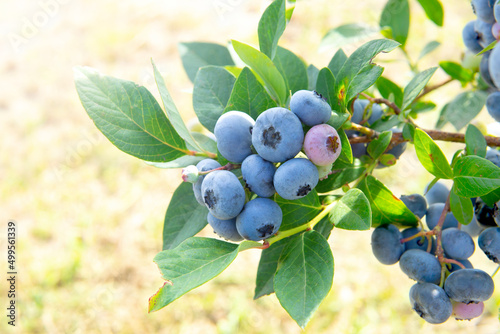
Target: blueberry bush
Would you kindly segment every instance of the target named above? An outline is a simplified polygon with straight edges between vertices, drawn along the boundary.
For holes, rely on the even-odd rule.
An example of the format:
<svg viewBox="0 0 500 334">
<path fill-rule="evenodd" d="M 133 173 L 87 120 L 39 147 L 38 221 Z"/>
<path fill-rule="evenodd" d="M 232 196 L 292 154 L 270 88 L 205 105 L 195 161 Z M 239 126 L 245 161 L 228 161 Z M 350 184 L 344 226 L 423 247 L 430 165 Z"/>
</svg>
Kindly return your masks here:
<svg viewBox="0 0 500 334">
<path fill-rule="evenodd" d="M 410 307 L 428 323 L 443 323 L 450 318 L 471 319 L 480 316 L 494 289 L 494 276 L 474 267 L 468 259 L 478 246 L 491 261 L 500 264 L 500 150 L 500 138 L 486 135 L 470 123 L 485 106 L 495 120 L 500 121 L 500 45 L 495 46 L 499 35 L 500 4 L 495 0 L 471 1 L 477 19 L 464 26 L 462 37 L 474 66 L 443 60 L 435 67 L 420 71 L 417 62 L 440 45 L 434 40 L 425 45 L 417 61 L 412 61 L 405 47 L 409 36 L 410 6 L 422 6 L 431 24 L 442 26 L 444 10 L 439 0 L 389 0 L 381 13 L 378 29 L 359 24 L 348 24 L 329 30 L 322 43 L 338 48 L 327 67 L 318 68 L 277 44 L 294 12 L 294 1 L 274 0 L 264 12 L 258 24 L 259 49 L 234 39 L 226 45 L 200 42 L 182 43 L 182 61 L 187 74 L 193 83 L 193 107 L 199 121 L 207 129 L 203 133 L 191 131 L 185 124 L 156 66 L 152 63 L 161 105 L 146 88 L 131 82 L 104 75 L 89 67 L 74 68 L 76 88 L 84 108 L 99 130 L 120 150 L 159 168 L 182 168 L 182 182 L 174 193 L 166 213 L 163 234 L 163 250 L 154 258 L 166 283 L 149 299 L 149 312 L 157 311 L 218 275 L 243 251 L 257 248 L 261 253 L 255 288 L 255 299 L 274 293 L 283 307 L 300 327 L 305 327 L 333 285 L 334 259 L 328 240 L 333 229 L 366 230 L 373 228 L 372 252 L 383 265 L 397 264 L 408 277 L 416 282 L 409 292 Z M 375 176 L 378 169 L 392 167 L 405 151 L 407 143 L 412 143 L 422 167 L 435 179 L 419 194 L 408 194 L 398 198 Z M 417 122 L 417 115 L 437 109 L 437 105 L 427 99 L 427 94 L 455 81 L 462 83 L 463 91 L 442 107 L 435 129 L 422 129 Z M 397 50 L 401 51 L 414 75 L 404 86 L 383 76 L 384 68 L 374 62 L 375 56 Z M 438 144 L 439 140 L 465 144 L 449 161 Z M 382 35 L 362 45 L 348 56 L 340 47 L 378 34 Z M 450 77 L 437 85 L 428 84 L 438 67 Z M 208 223 L 218 237 L 210 238 L 196 236 Z M 445 132 L 441 130 L 449 122 L 458 132 Z M 452 181 L 450 190 L 440 179 Z"/>
</svg>

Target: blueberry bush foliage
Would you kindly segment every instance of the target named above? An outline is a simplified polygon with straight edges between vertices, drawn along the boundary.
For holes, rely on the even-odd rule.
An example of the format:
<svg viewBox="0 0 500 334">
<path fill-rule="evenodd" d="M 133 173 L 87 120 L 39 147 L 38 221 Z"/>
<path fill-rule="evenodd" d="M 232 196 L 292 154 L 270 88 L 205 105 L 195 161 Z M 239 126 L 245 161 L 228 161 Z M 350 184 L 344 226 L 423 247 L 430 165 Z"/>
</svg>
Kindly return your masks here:
<svg viewBox="0 0 500 334">
<path fill-rule="evenodd" d="M 485 105 L 493 118 L 500 122 L 500 46 L 495 46 L 499 33 L 500 6 L 495 0 L 471 1 L 478 19 L 464 26 L 463 38 L 470 59 L 461 63 L 442 61 L 432 68 L 419 71 L 417 63 L 440 45 L 436 40 L 426 43 L 416 61 L 404 48 L 409 37 L 410 6 L 422 6 L 430 23 L 442 27 L 444 11 L 439 0 L 388 0 L 381 14 L 379 28 L 354 23 L 340 26 L 329 31 L 322 40 L 322 46 L 337 49 L 328 65 L 320 68 L 306 62 L 292 51 L 279 46 L 279 40 L 292 16 L 295 1 L 274 0 L 264 12 L 258 24 L 259 49 L 240 41 L 232 40 L 225 45 L 200 42 L 186 42 L 179 45 L 184 68 L 193 85 L 193 108 L 205 131 L 196 133 L 186 126 L 157 68 L 152 64 L 161 102 L 157 101 L 147 89 L 132 82 L 103 75 L 93 68 L 79 67 L 74 69 L 76 88 L 84 108 L 99 130 L 120 150 L 159 168 L 183 168 L 183 181 L 175 191 L 166 212 L 163 234 L 163 250 L 154 258 L 166 283 L 149 299 L 149 312 L 157 311 L 218 275 L 243 251 L 257 248 L 261 253 L 255 288 L 255 299 L 274 293 L 285 310 L 303 329 L 333 286 L 334 258 L 327 240 L 334 229 L 365 230 L 373 228 L 372 247 L 375 257 L 384 264 L 399 263 L 402 271 L 417 282 L 410 291 L 411 308 L 429 323 L 441 323 L 449 318 L 468 319 L 479 316 L 494 287 L 492 277 L 467 261 L 477 245 L 493 262 L 500 263 L 500 221 L 497 204 L 500 199 L 500 138 L 485 135 L 470 123 Z M 395 165 L 409 142 L 413 144 L 420 163 L 434 178 L 425 191 L 425 196 L 413 194 L 397 198 L 374 174 L 375 170 Z M 435 129 L 423 129 L 418 125 L 417 115 L 437 109 L 437 105 L 427 98 L 427 94 L 453 81 L 462 83 L 463 90 L 442 108 Z M 384 68 L 374 62 L 378 54 L 396 51 L 402 52 L 414 77 L 403 85 L 383 76 Z M 464 143 L 449 161 L 438 144 L 439 140 Z M 435 86 L 428 82 L 439 67 L 450 78 Z M 196 237 L 208 223 L 222 238 Z M 348 56 L 340 47 L 372 38 Z M 445 123 L 451 123 L 457 133 L 441 131 Z M 440 179 L 453 181 L 451 190 L 440 183 Z"/>
</svg>

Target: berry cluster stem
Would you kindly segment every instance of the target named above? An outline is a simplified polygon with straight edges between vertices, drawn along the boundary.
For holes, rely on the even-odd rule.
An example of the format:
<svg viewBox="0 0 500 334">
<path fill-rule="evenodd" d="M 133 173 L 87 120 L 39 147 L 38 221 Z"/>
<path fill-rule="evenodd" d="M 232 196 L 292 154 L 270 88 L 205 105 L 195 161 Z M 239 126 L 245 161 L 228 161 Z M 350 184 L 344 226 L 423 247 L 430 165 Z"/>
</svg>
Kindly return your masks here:
<svg viewBox="0 0 500 334">
<path fill-rule="evenodd" d="M 216 168 L 211 170 L 203 171 L 198 172 L 198 175 L 205 175 L 210 173 L 214 171 L 222 170 L 226 170 L 228 171 L 242 167 L 241 166 L 241 164 L 233 164 L 229 163 L 221 167 Z"/>
</svg>

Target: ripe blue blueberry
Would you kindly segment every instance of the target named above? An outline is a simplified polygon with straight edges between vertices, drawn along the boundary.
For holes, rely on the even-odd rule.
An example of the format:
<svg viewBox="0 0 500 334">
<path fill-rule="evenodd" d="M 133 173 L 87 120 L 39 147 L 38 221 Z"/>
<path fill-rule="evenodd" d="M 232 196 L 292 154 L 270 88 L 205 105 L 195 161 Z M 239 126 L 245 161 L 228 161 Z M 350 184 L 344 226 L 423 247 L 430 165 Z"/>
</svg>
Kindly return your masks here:
<svg viewBox="0 0 500 334">
<path fill-rule="evenodd" d="M 491 207 L 486 204 L 481 198 L 477 198 L 475 206 L 475 216 L 478 224 L 484 228 L 500 226 L 498 224 L 498 217 L 500 214 L 498 206 L 496 204 Z"/>
<path fill-rule="evenodd" d="M 493 12 L 493 6 L 495 2 L 495 0 L 472 0 L 471 3 L 474 12 L 478 18 L 479 19 L 485 22 L 492 23 L 494 23 L 495 19 Z"/>
<path fill-rule="evenodd" d="M 252 129 L 255 122 L 248 114 L 238 111 L 230 111 L 225 113 L 218 119 L 214 129 L 218 149 L 223 157 L 232 162 L 240 163 L 248 156 L 252 153 L 251 147 L 252 143 Z"/>
<path fill-rule="evenodd" d="M 500 4 L 498 3 L 497 2 L 494 6 L 494 16 L 496 21 L 499 22 L 500 22 Z"/>
<path fill-rule="evenodd" d="M 478 236 L 484 229 L 485 228 L 479 225 L 475 216 L 476 215 L 474 215 L 471 221 L 468 225 L 462 225 L 461 230 L 468 233 L 473 238 Z"/>
<path fill-rule="evenodd" d="M 489 259 L 496 263 L 500 263 L 500 227 L 491 227 L 484 230 L 480 235 L 478 239 L 478 245 L 485 254 Z"/>
<path fill-rule="evenodd" d="M 496 87 L 500 87 L 500 44 L 497 44 L 493 49 L 489 57 L 489 70 L 491 77 L 492 80 Z"/>
<path fill-rule="evenodd" d="M 241 211 L 245 203 L 245 191 L 238 179 L 233 173 L 225 170 L 210 172 L 204 179 L 202 184 L 201 191 L 205 204 L 211 214 L 218 219 L 225 220 L 231 219 L 237 216 Z"/>
<path fill-rule="evenodd" d="M 474 26 L 474 28 L 480 39 L 479 40 L 479 44 L 484 48 L 488 46 L 490 44 L 496 40 L 493 36 L 492 31 L 492 23 L 488 23 L 481 20 L 476 20 Z"/>
<path fill-rule="evenodd" d="M 340 137 L 334 128 L 327 124 L 320 124 L 314 126 L 306 133 L 304 141 L 304 151 L 311 162 L 318 166 L 328 166 L 335 162 L 340 155 L 342 148 Z"/>
<path fill-rule="evenodd" d="M 495 87 L 495 86 L 492 80 L 489 70 L 489 59 L 491 52 L 487 52 L 483 54 L 483 55 L 480 62 L 480 74 L 482 79 L 491 87 Z"/>
<path fill-rule="evenodd" d="M 384 225 L 381 225 L 374 229 L 371 238 L 371 243 L 372 251 L 377 260 L 383 264 L 388 265 L 397 263 L 405 250 L 405 245 L 400 242 L 403 237 L 397 227 L 391 224 Z"/>
<path fill-rule="evenodd" d="M 299 90 L 293 94 L 290 100 L 290 108 L 292 112 L 296 114 L 301 121 L 308 126 L 312 126 L 325 123 L 329 120 L 332 114 L 332 109 L 325 99 L 320 94 L 315 91 Z"/>
<path fill-rule="evenodd" d="M 444 184 L 440 182 L 436 182 L 429 190 L 429 183 L 426 187 L 424 191 L 425 197 L 429 206 L 436 203 L 445 203 L 449 193 L 449 189 Z"/>
<path fill-rule="evenodd" d="M 452 305 L 450 299 L 442 288 L 435 284 L 423 282 L 425 283 L 415 283 L 410 290 L 409 297 L 410 295 L 410 301 L 415 312 L 427 322 L 433 324 L 440 324 L 445 322 L 452 314 Z"/>
<path fill-rule="evenodd" d="M 408 277 L 419 282 L 425 282 L 439 284 L 441 277 L 441 264 L 435 256 L 420 249 L 410 249 L 403 253 L 399 261 L 400 268 Z"/>
<path fill-rule="evenodd" d="M 473 240 L 471 236 L 466 232 L 462 231 L 457 228 L 447 228 L 442 231 L 442 246 L 446 256 L 453 259 L 462 260 L 468 259 L 473 254 L 475 249 L 475 245 Z"/>
<path fill-rule="evenodd" d="M 307 159 L 301 158 L 295 158 L 287 161 L 278 167 L 274 176 L 274 186 L 278 194 L 285 199 L 292 200 L 301 198 L 307 195 L 311 191 L 313 190 L 319 181 L 319 174 L 315 165 Z"/>
<path fill-rule="evenodd" d="M 485 158 L 490 161 L 498 167 L 500 167 L 500 151 L 499 151 L 495 149 L 488 148 L 486 154 Z"/>
<path fill-rule="evenodd" d="M 243 239 L 236 229 L 236 217 L 228 220 L 221 220 L 216 218 L 210 213 L 207 214 L 207 220 L 209 224 L 217 235 L 227 240 L 232 241 L 240 241 Z"/>
<path fill-rule="evenodd" d="M 248 189 L 261 197 L 269 197 L 275 194 L 275 190 L 273 180 L 276 169 L 273 163 L 263 159 L 258 154 L 254 154 L 247 157 L 242 163 L 241 168 L 242 175 Z"/>
<path fill-rule="evenodd" d="M 429 238 L 425 237 L 418 237 L 404 243 L 406 250 L 413 249 L 419 249 L 425 251 L 427 251 L 429 243 Z M 404 239 L 411 237 L 420 232 L 421 232 L 421 228 L 412 227 L 414 228 L 407 228 L 402 231 L 402 235 Z M 431 239 L 432 243 L 430 252 L 434 255 L 436 248 L 436 240 L 432 237 Z"/>
<path fill-rule="evenodd" d="M 205 159 L 197 163 L 196 167 L 198 171 L 202 171 L 202 172 L 215 169 L 216 168 L 221 167 L 220 163 L 215 160 L 211 159 Z M 201 188 L 203 180 L 204 179 L 206 175 L 199 175 L 197 180 L 193 185 L 193 191 L 196 199 L 199 204 L 204 205 L 205 205 L 203 197 L 201 194 Z"/>
<path fill-rule="evenodd" d="M 492 296 L 494 289 L 494 283 L 491 277 L 484 271 L 477 269 L 461 269 L 463 270 L 458 270 L 450 274 L 445 281 L 444 285 L 444 289 L 450 298 L 455 301 L 468 304 L 471 303 L 478 303 L 487 300 Z"/>
<path fill-rule="evenodd" d="M 259 241 L 267 238 L 277 233 L 281 225 L 282 219 L 282 211 L 278 204 L 272 200 L 265 198 L 255 198 L 247 203 L 240 214 L 236 217 L 236 227 L 240 235 L 247 240 Z"/>
<path fill-rule="evenodd" d="M 500 122 L 500 92 L 498 91 L 492 93 L 487 97 L 486 104 L 487 110 L 490 115 L 495 121 Z"/>
<path fill-rule="evenodd" d="M 292 158 L 299 153 L 302 148 L 304 137 L 302 125 L 299 119 L 294 113 L 287 109 L 279 107 L 275 107 L 267 110 L 258 116 L 253 129 L 252 136 L 252 142 L 255 149 L 260 156 L 264 159 L 273 162 L 282 162 Z"/>
<path fill-rule="evenodd" d="M 419 194 L 413 194 L 409 195 L 402 195 L 401 198 L 400 198 L 410 211 L 412 211 L 417 217 L 421 218 L 426 214 L 427 208 L 427 202 L 424 196 L 423 196 Z"/>
<path fill-rule="evenodd" d="M 426 221 L 427 225 L 430 230 L 434 229 L 437 225 L 440 217 L 444 209 L 444 203 L 436 203 L 429 206 L 426 215 Z M 458 227 L 458 221 L 451 212 L 447 212 L 443 225 L 443 229 L 454 227 Z"/>
<path fill-rule="evenodd" d="M 369 105 L 369 101 L 365 99 L 355 99 L 353 106 L 353 113 L 351 119 L 352 123 L 362 124 L 366 126 L 365 122 L 368 122 L 369 125 L 371 125 L 382 117 L 383 112 L 381 106 L 375 103 L 373 104 L 370 109 Z"/>
<path fill-rule="evenodd" d="M 474 53 L 478 53 L 482 51 L 483 47 L 481 46 L 479 42 L 481 38 L 475 30 L 474 25 L 475 21 L 469 21 L 465 26 L 462 32 L 462 35 L 463 41 L 466 47 Z"/>
</svg>

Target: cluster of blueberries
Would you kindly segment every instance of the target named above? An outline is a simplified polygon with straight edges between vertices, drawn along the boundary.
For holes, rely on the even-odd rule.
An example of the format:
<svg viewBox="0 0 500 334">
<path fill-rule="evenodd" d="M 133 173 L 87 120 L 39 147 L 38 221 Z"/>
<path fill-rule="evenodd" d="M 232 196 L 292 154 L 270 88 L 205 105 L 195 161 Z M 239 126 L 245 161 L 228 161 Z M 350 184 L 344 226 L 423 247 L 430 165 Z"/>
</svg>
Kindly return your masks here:
<svg viewBox="0 0 500 334">
<path fill-rule="evenodd" d="M 466 24 L 462 34 L 464 43 L 469 50 L 476 54 L 480 52 L 489 45 L 500 38 L 500 4 L 495 0 L 471 0 L 472 7 L 477 19 Z M 497 44 L 492 50 L 483 54 L 480 64 L 480 73 L 483 80 L 490 86 L 491 90 L 486 102 L 486 106 L 489 113 L 498 123 L 500 120 L 500 44 Z"/>
<path fill-rule="evenodd" d="M 339 157 L 341 150 L 341 142 L 337 131 L 326 123 L 332 115 L 331 107 L 321 95 L 314 91 L 300 90 L 293 94 L 290 100 L 290 108 L 275 107 L 264 111 L 254 121 L 248 114 L 238 111 L 230 111 L 223 114 L 216 122 L 214 133 L 220 155 L 232 163 L 241 164 L 242 181 L 233 173 L 212 159 L 206 159 L 183 171 L 183 177 L 190 177 L 189 170 L 195 175 L 191 180 L 196 200 L 209 209 L 207 221 L 218 235 L 228 240 L 237 241 L 244 239 L 258 241 L 268 238 L 277 233 L 282 221 L 282 212 L 280 207 L 271 197 L 276 193 L 286 200 L 300 199 L 312 191 L 322 177 L 327 176 L 335 160 Z"/>
<path fill-rule="evenodd" d="M 480 269 L 474 269 L 468 258 L 474 253 L 475 247 L 474 237 L 478 236 L 477 244 L 489 259 L 500 265 L 500 213 L 498 207 L 500 200 L 491 208 L 479 198 L 472 198 L 476 214 L 468 225 L 461 226 L 451 211 L 447 213 L 442 227 L 441 244 L 445 259 L 455 260 L 444 264 L 446 277 L 443 287 L 439 286 L 442 279 L 442 265 L 436 256 L 437 242 L 433 233 L 423 233 L 420 228 L 412 227 L 401 231 L 393 224 L 378 226 L 373 232 L 371 240 L 373 254 L 383 264 L 390 265 L 398 262 L 402 271 L 410 278 L 418 282 L 410 289 L 410 301 L 414 310 L 427 322 L 435 324 L 443 323 L 453 315 L 458 320 L 469 320 L 482 314 L 484 307 L 483 302 L 492 296 L 494 289 L 494 283 L 490 275 Z M 419 194 L 404 195 L 400 198 L 412 212 L 421 219 L 425 216 L 427 228 L 431 231 L 437 226 L 450 190 L 443 184 L 438 182 L 426 191 L 425 197 Z M 500 167 L 500 152 L 489 148 L 486 158 Z"/>
</svg>

